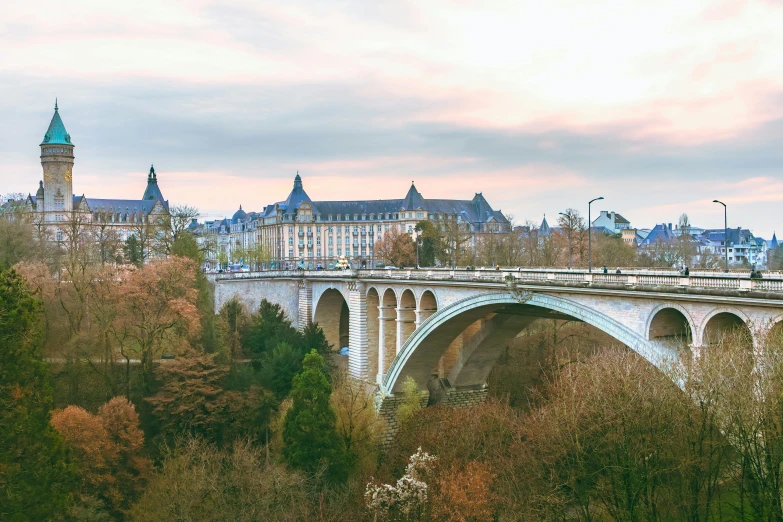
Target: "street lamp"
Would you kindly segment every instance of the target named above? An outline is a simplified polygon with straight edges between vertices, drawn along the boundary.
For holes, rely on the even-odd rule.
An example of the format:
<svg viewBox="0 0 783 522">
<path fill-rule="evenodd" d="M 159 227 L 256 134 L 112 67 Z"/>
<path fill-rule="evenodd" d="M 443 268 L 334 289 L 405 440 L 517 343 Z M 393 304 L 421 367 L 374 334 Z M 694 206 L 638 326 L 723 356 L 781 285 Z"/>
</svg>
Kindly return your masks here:
<svg viewBox="0 0 783 522">
<path fill-rule="evenodd" d="M 455 253 L 457 240 L 456 236 L 456 232 L 455 228 L 457 224 L 457 213 L 452 213 L 451 238 L 451 252 L 452 270 L 455 270 L 456 264 L 456 260 Z"/>
<path fill-rule="evenodd" d="M 605 199 L 601 196 L 593 199 L 588 202 L 588 270 L 590 274 L 592 271 L 592 267 L 591 244 L 591 230 L 592 226 L 591 219 L 591 204 L 596 201 Z"/>
<path fill-rule="evenodd" d="M 559 212 L 559 215 L 565 216 L 568 220 L 569 225 L 568 238 L 568 248 L 569 252 L 568 264 L 568 268 L 571 269 L 572 263 L 572 246 L 571 241 L 573 229 L 572 222 L 572 217 L 570 214 Z"/>
<path fill-rule="evenodd" d="M 729 241 L 727 223 L 727 211 L 726 204 L 718 200 L 713 200 L 713 203 L 717 203 L 721 204 L 724 208 L 724 246 L 725 272 L 728 272 L 728 245 Z"/>
</svg>

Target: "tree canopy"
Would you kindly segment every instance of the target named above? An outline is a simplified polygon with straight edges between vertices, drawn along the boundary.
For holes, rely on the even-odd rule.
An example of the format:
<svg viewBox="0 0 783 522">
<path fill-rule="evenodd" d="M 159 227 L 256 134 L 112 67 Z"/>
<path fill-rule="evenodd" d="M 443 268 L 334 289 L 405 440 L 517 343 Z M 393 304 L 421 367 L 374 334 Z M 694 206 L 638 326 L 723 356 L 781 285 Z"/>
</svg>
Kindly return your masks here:
<svg viewBox="0 0 783 522">
<path fill-rule="evenodd" d="M 52 397 L 47 368 L 41 357 L 41 347 L 39 329 L 40 305 L 30 294 L 20 277 L 13 271 L 0 268 L 0 376 L 0 519 L 15 521 L 52 519 L 67 511 L 75 484 L 73 468 L 67 459 L 63 441 L 50 424 Z"/>
</svg>

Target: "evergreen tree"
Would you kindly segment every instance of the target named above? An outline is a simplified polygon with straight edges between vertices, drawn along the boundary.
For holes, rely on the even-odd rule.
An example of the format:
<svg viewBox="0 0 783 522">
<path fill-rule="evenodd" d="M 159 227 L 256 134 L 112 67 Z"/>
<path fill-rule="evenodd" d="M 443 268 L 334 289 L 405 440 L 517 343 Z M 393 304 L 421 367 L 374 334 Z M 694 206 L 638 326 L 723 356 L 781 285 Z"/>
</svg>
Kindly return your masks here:
<svg viewBox="0 0 783 522">
<path fill-rule="evenodd" d="M 440 233 L 437 227 L 429 220 L 424 220 L 417 223 L 415 229 L 420 239 L 420 243 L 418 253 L 419 265 L 423 267 L 429 267 L 435 265 L 436 258 L 438 247 L 440 240 Z"/>
<path fill-rule="evenodd" d="M 47 367 L 42 360 L 39 316 L 41 307 L 25 287 L 22 279 L 13 271 L 0 268 L 0 519 L 13 521 L 48 520 L 65 514 L 71 501 L 71 493 L 76 484 L 72 465 L 67 461 L 64 443 L 50 423 L 50 413 L 52 405 L 52 391 L 49 384 Z"/>
<path fill-rule="evenodd" d="M 290 466 L 309 472 L 315 472 L 323 468 L 328 482 L 343 482 L 348 476 L 348 458 L 341 438 L 336 429 L 336 416 L 330 405 L 331 387 L 324 373 L 324 359 L 313 349 L 304 359 L 302 372 L 295 376 L 291 393 L 293 401 L 291 409 L 287 412 L 283 432 L 283 455 Z"/>
<path fill-rule="evenodd" d="M 125 242 L 123 246 L 123 251 L 126 262 L 141 267 L 144 261 L 143 246 L 141 242 L 137 239 L 135 235 L 131 235 Z"/>
<path fill-rule="evenodd" d="M 254 359 L 259 360 L 264 353 L 269 352 L 280 343 L 287 342 L 294 346 L 299 346 L 299 335 L 285 315 L 280 305 L 271 303 L 265 299 L 260 302 L 259 310 L 252 317 L 251 325 L 247 330 L 242 343 L 248 354 Z"/>
<path fill-rule="evenodd" d="M 305 327 L 301 333 L 301 340 L 302 354 L 306 354 L 311 350 L 315 350 L 325 359 L 325 371 L 328 379 L 331 383 L 336 370 L 336 364 L 332 356 L 333 346 L 329 344 L 323 331 L 316 323 L 310 323 Z"/>
<path fill-rule="evenodd" d="M 295 376 L 302 370 L 302 353 L 298 346 L 293 346 L 289 343 L 285 342 L 281 342 L 270 351 L 264 354 L 260 367 L 260 372 L 263 385 L 274 392 L 280 400 L 289 394 Z"/>
</svg>

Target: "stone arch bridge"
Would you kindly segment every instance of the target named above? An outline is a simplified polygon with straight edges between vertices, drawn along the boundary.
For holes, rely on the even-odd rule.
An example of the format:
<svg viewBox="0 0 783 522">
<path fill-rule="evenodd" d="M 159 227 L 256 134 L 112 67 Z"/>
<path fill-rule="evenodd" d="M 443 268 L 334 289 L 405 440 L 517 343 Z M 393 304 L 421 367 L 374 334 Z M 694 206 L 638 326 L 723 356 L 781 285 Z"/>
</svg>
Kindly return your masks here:
<svg viewBox="0 0 783 522">
<path fill-rule="evenodd" d="M 349 347 L 349 372 L 355 377 L 378 385 L 382 411 L 395 409 L 403 379 L 413 376 L 426 398 L 427 385 L 436 376 L 442 387 L 442 400 L 455 405 L 481 401 L 486 393 L 486 379 L 504 347 L 536 318 L 572 319 L 593 325 L 659 367 L 668 359 L 678 357 L 692 349 L 705 349 L 726 329 L 744 328 L 757 347 L 771 329 L 783 329 L 783 273 L 752 281 L 746 274 L 692 273 L 686 278 L 674 272 L 634 271 L 621 274 L 590 273 L 571 270 L 520 269 L 483 271 L 427 270 L 276 271 L 213 275 L 216 310 L 235 295 L 255 310 L 263 298 L 280 305 L 298 328 L 317 321 L 334 347 Z"/>
</svg>

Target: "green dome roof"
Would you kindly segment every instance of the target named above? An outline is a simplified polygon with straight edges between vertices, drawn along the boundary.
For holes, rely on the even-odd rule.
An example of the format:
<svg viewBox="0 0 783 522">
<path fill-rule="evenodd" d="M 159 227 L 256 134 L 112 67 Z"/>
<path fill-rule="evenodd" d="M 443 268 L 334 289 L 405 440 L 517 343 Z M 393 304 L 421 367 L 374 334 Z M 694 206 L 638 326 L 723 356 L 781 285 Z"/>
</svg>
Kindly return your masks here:
<svg viewBox="0 0 783 522">
<path fill-rule="evenodd" d="M 44 137 L 43 142 L 39 145 L 68 145 L 73 146 L 70 136 L 67 132 L 58 111 L 58 106 L 56 101 L 55 108 L 55 112 L 50 123 L 47 131 Z"/>
</svg>

